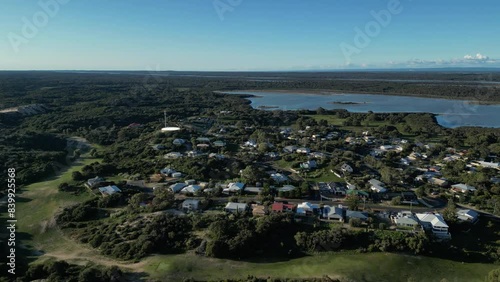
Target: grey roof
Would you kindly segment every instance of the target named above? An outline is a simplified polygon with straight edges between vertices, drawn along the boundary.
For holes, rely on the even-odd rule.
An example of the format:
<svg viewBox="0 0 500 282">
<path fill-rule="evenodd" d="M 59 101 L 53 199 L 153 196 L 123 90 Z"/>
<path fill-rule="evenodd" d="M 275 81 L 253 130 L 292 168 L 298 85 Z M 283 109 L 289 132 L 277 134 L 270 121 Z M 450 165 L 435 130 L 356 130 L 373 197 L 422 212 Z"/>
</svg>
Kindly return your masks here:
<svg viewBox="0 0 500 282">
<path fill-rule="evenodd" d="M 358 218 L 364 220 L 368 218 L 368 215 L 365 213 L 359 211 L 355 211 L 347 210 L 346 215 L 349 218 Z"/>
<path fill-rule="evenodd" d="M 196 206 L 199 205 L 200 201 L 201 200 L 191 199 L 186 199 L 182 204 L 183 206 L 192 205 Z"/>
<path fill-rule="evenodd" d="M 118 192 L 122 192 L 121 191 L 118 187 L 114 185 L 112 185 L 108 186 L 99 188 L 99 191 L 104 194 L 111 195 Z"/>
<path fill-rule="evenodd" d="M 334 218 L 343 219 L 345 214 L 345 211 L 341 208 L 338 207 L 324 206 L 323 213 L 324 216 L 328 218 Z"/>
<path fill-rule="evenodd" d="M 407 217 L 399 217 L 401 218 L 397 218 L 394 220 L 398 226 L 399 225 L 401 224 L 404 225 L 418 225 L 418 223 L 415 219 Z"/>
<path fill-rule="evenodd" d="M 460 183 L 462 184 L 456 184 L 451 186 L 454 188 L 460 189 L 464 191 L 474 191 L 477 189 L 474 187 L 466 184 Z"/>
<path fill-rule="evenodd" d="M 243 211 L 247 209 L 247 204 L 245 203 L 240 203 L 228 202 L 225 208 L 226 209 L 228 210 Z"/>
<path fill-rule="evenodd" d="M 173 192 L 177 192 L 181 190 L 185 187 L 188 186 L 184 183 L 177 183 L 175 184 L 174 184 L 169 187 Z"/>
</svg>

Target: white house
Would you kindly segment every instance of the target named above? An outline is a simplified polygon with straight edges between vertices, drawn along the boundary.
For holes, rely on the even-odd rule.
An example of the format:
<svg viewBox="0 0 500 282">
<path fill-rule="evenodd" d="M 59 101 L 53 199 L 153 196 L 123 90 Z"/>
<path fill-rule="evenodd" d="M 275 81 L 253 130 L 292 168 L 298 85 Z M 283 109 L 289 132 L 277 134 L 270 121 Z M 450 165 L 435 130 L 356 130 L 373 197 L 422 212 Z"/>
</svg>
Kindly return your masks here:
<svg viewBox="0 0 500 282">
<path fill-rule="evenodd" d="M 169 159 L 174 159 L 181 158 L 183 155 L 179 152 L 171 152 L 166 154 L 165 153 L 164 158 Z"/>
<path fill-rule="evenodd" d="M 317 168 L 317 162 L 314 160 L 310 160 L 306 162 L 300 164 L 300 167 L 304 169 L 312 169 Z"/>
<path fill-rule="evenodd" d="M 352 173 L 354 171 L 352 167 L 349 164 L 345 163 L 341 166 L 341 170 L 344 172 Z"/>
<path fill-rule="evenodd" d="M 277 191 L 280 192 L 286 192 L 291 191 L 296 189 L 296 187 L 292 185 L 284 185 L 283 187 L 279 188 L 277 188 Z"/>
<path fill-rule="evenodd" d="M 202 189 L 201 186 L 197 185 L 189 185 L 185 187 L 179 192 L 184 193 L 193 193 L 193 194 L 201 190 Z"/>
<path fill-rule="evenodd" d="M 311 213 L 312 213 L 316 210 L 319 210 L 319 205 L 317 204 L 312 204 L 308 202 L 304 202 L 300 204 L 297 207 L 296 213 L 300 215 L 305 215 Z"/>
<path fill-rule="evenodd" d="M 395 216 L 391 217 L 392 221 L 398 226 L 403 227 L 414 227 L 419 225 L 418 219 L 415 217 L 411 211 L 401 211 Z"/>
<path fill-rule="evenodd" d="M 309 148 L 301 147 L 302 148 L 298 148 L 296 151 L 297 153 L 308 154 L 310 153 L 310 149 Z"/>
<path fill-rule="evenodd" d="M 393 150 L 394 148 L 394 146 L 390 145 L 383 145 L 379 147 L 379 149 L 384 151 Z"/>
<path fill-rule="evenodd" d="M 420 223 L 423 227 L 424 229 L 432 231 L 432 232 L 435 236 L 440 238 L 447 239 L 451 238 L 451 236 L 449 232 L 448 231 L 449 227 L 446 223 L 442 216 L 440 214 L 428 213 L 417 213 L 414 215 L 416 215 Z"/>
<path fill-rule="evenodd" d="M 175 172 L 171 174 L 173 178 L 180 178 L 184 175 L 180 172 Z"/>
<path fill-rule="evenodd" d="M 287 153 L 291 153 L 296 152 L 297 148 L 298 150 L 297 146 L 290 145 L 292 146 L 287 146 L 283 148 L 283 152 Z"/>
<path fill-rule="evenodd" d="M 240 203 L 228 202 L 226 206 L 225 205 L 225 209 L 227 212 L 236 213 L 241 213 L 246 211 L 248 207 L 249 206 L 245 203 Z"/>
<path fill-rule="evenodd" d="M 289 179 L 286 175 L 279 173 L 274 173 L 270 175 L 272 176 L 271 177 L 275 182 L 280 183 L 288 181 Z"/>
<path fill-rule="evenodd" d="M 90 188 L 92 188 L 100 184 L 101 183 L 105 182 L 105 179 L 101 177 L 97 176 L 94 178 L 92 178 L 88 179 L 85 185 Z"/>
<path fill-rule="evenodd" d="M 229 183 L 227 186 L 227 188 L 223 189 L 223 192 L 236 192 L 243 191 L 245 184 L 240 182 L 235 182 L 237 183 Z"/>
<path fill-rule="evenodd" d="M 249 140 L 245 142 L 244 146 L 247 147 L 255 147 L 253 148 L 257 147 L 257 142 L 254 140 Z"/>
<path fill-rule="evenodd" d="M 455 192 L 460 192 L 464 193 L 468 192 L 472 192 L 476 191 L 476 188 L 472 186 L 466 184 L 460 183 L 462 184 L 457 184 L 450 186 L 452 187 L 451 190 Z"/>
<path fill-rule="evenodd" d="M 202 153 L 196 150 L 190 150 L 192 151 L 188 151 L 186 154 L 188 157 L 193 158 L 197 157 L 201 155 L 202 155 Z"/>
<path fill-rule="evenodd" d="M 483 161 L 477 161 L 472 163 L 475 164 L 479 166 L 489 168 L 500 169 L 500 163 L 487 162 Z"/>
<path fill-rule="evenodd" d="M 199 205 L 200 201 L 195 199 L 186 199 L 182 204 L 182 209 L 188 211 L 192 211 L 197 210 L 199 209 Z"/>
<path fill-rule="evenodd" d="M 379 193 L 383 193 L 387 192 L 387 189 L 385 188 L 385 184 L 380 181 L 375 179 L 371 179 L 369 182 L 370 186 L 371 184 L 370 188 L 371 190 L 376 192 Z"/>
<path fill-rule="evenodd" d="M 177 184 L 173 184 L 170 186 L 168 187 L 175 193 L 176 193 L 180 191 L 185 187 L 188 186 L 184 183 L 175 183 Z"/>
<path fill-rule="evenodd" d="M 457 210 L 456 214 L 457 214 L 458 219 L 464 221 L 474 223 L 478 220 L 479 215 L 476 211 L 468 209 L 459 209 L 461 210 Z"/>
<path fill-rule="evenodd" d="M 346 218 L 346 210 L 340 207 L 334 207 L 326 205 L 323 208 L 323 212 L 322 216 L 330 220 L 336 220 L 342 222 L 344 222 Z"/>
<path fill-rule="evenodd" d="M 111 186 L 107 186 L 99 188 L 100 193 L 106 196 L 107 195 L 111 195 L 122 191 L 118 188 L 118 187 L 114 185 L 109 185 Z"/>
<path fill-rule="evenodd" d="M 162 174 L 166 176 L 169 176 L 173 174 L 174 173 L 176 173 L 176 170 L 171 168 L 163 168 L 165 169 L 161 169 L 160 172 Z"/>
</svg>

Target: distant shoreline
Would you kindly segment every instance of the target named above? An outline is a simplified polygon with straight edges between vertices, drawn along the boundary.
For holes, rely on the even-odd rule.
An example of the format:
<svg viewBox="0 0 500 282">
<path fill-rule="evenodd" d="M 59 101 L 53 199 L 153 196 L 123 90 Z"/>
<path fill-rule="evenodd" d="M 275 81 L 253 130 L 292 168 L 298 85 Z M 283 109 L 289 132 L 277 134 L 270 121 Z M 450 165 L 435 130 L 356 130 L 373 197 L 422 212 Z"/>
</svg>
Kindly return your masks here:
<svg viewBox="0 0 500 282">
<path fill-rule="evenodd" d="M 462 99 L 451 97 L 447 97 L 432 95 L 422 95 L 407 93 L 388 93 L 372 92 L 350 91 L 344 91 L 324 89 L 280 89 L 257 89 L 259 90 L 251 89 L 245 89 L 241 90 L 216 91 L 214 92 L 224 94 L 227 93 L 231 93 L 235 94 L 240 93 L 242 95 L 247 95 L 252 98 L 263 97 L 258 95 L 258 93 L 275 93 L 292 94 L 315 95 L 331 95 L 354 94 L 361 94 L 392 96 L 403 96 L 421 98 L 428 98 L 450 100 L 455 100 L 467 102 L 471 104 L 482 105 L 499 105 L 500 101 L 489 101 L 475 100 L 471 97 L 467 99 Z M 249 94 L 249 93 L 255 93 L 257 95 Z M 240 92 L 250 92 L 248 93 L 242 93 Z"/>
</svg>

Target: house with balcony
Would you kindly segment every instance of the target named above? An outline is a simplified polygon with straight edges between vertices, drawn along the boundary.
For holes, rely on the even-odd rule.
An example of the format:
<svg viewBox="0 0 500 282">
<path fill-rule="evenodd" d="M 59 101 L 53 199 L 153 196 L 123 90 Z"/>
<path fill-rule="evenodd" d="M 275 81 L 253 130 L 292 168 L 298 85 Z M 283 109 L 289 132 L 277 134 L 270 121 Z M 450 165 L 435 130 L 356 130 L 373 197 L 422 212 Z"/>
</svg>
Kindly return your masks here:
<svg viewBox="0 0 500 282">
<path fill-rule="evenodd" d="M 425 230 L 431 231 L 433 235 L 441 239 L 450 239 L 452 235 L 448 232 L 449 227 L 442 216 L 437 213 L 416 213 L 415 215 L 422 226 Z"/>
</svg>

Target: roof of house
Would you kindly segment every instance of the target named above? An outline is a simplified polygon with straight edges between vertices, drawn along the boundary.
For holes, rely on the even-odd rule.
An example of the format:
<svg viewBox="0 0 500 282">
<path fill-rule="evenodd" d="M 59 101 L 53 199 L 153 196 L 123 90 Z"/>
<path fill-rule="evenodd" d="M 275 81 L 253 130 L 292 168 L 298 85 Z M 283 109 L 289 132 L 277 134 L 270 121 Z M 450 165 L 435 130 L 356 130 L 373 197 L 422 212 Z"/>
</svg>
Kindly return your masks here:
<svg viewBox="0 0 500 282">
<path fill-rule="evenodd" d="M 343 218 L 345 214 L 344 210 L 342 208 L 338 207 L 334 207 L 325 205 L 323 209 L 323 215 L 329 218 L 333 217 L 336 218 Z"/>
<path fill-rule="evenodd" d="M 166 154 L 163 156 L 166 158 L 177 158 L 182 157 L 182 153 L 178 152 L 170 152 Z"/>
<path fill-rule="evenodd" d="M 362 220 L 368 219 L 368 215 L 366 213 L 358 211 L 347 210 L 346 215 L 347 217 L 351 218 L 355 218 L 364 219 Z"/>
<path fill-rule="evenodd" d="M 415 219 L 408 217 L 398 217 L 400 218 L 395 218 L 394 220 L 396 224 L 411 225 L 418 225 L 418 223 Z"/>
<path fill-rule="evenodd" d="M 181 192 L 186 193 L 196 193 L 196 192 L 201 190 L 201 186 L 197 185 L 189 185 L 187 186 L 183 188 L 182 188 Z"/>
<path fill-rule="evenodd" d="M 295 186 L 291 185 L 284 185 L 283 187 L 276 189 L 279 191 L 285 192 L 295 190 L 296 188 Z"/>
<path fill-rule="evenodd" d="M 272 211 L 283 211 L 283 209 L 294 209 L 295 207 L 295 205 L 293 204 L 287 204 L 280 202 L 274 202 L 271 207 Z"/>
<path fill-rule="evenodd" d="M 476 218 L 480 215 L 476 211 L 468 209 L 459 209 L 461 210 L 457 210 L 457 212 L 456 212 L 459 217 L 462 216 L 463 216 L 469 219 L 472 218 Z"/>
<path fill-rule="evenodd" d="M 267 208 L 263 205 L 256 204 L 252 204 L 252 212 L 255 214 L 264 214 L 265 212 L 265 208 Z"/>
<path fill-rule="evenodd" d="M 298 208 L 301 208 L 307 210 L 311 210 L 319 208 L 319 205 L 317 204 L 313 204 L 308 202 L 304 202 L 299 204 L 298 203 Z"/>
<path fill-rule="evenodd" d="M 317 162 L 314 160 L 307 160 L 309 161 L 300 164 L 301 169 L 302 168 L 306 168 L 306 169 L 310 168 L 314 168 L 317 167 Z"/>
<path fill-rule="evenodd" d="M 200 202 L 200 200 L 194 199 L 187 199 L 185 200 L 184 200 L 182 204 L 183 206 L 188 205 L 198 205 Z"/>
<path fill-rule="evenodd" d="M 271 177 L 274 181 L 279 182 L 287 181 L 288 179 L 289 178 L 285 175 L 281 173 L 275 173 L 271 174 Z"/>
<path fill-rule="evenodd" d="M 247 204 L 246 203 L 242 203 L 228 202 L 226 206 L 225 205 L 225 209 L 234 210 L 245 210 L 247 208 Z"/>
<path fill-rule="evenodd" d="M 223 189 L 223 191 L 238 191 L 243 190 L 243 189 L 245 186 L 245 184 L 240 182 L 235 182 L 237 183 L 229 183 L 227 187 L 228 188 Z"/>
<path fill-rule="evenodd" d="M 475 191 L 476 189 L 475 187 L 465 184 L 462 183 L 458 184 L 452 185 L 452 188 L 457 189 L 459 189 L 463 191 Z"/>
<path fill-rule="evenodd" d="M 384 183 L 376 179 L 372 179 L 368 181 L 370 182 L 369 183 L 374 186 L 384 186 Z"/>
<path fill-rule="evenodd" d="M 184 183 L 175 183 L 168 187 L 172 190 L 172 191 L 177 192 L 181 190 L 185 187 L 188 186 Z"/>
<path fill-rule="evenodd" d="M 431 223 L 433 227 L 445 227 L 447 228 L 448 226 L 443 218 L 440 214 L 426 213 L 416 213 L 417 218 L 422 222 Z"/>
<path fill-rule="evenodd" d="M 91 178 L 87 180 L 87 183 L 92 186 L 93 185 L 100 183 L 105 181 L 105 179 L 101 177 L 97 176 L 95 178 Z"/>
<path fill-rule="evenodd" d="M 101 193 L 111 195 L 118 192 L 122 192 L 121 191 L 118 187 L 114 185 L 109 185 L 111 186 L 107 186 L 99 188 L 99 190 Z"/>
<path fill-rule="evenodd" d="M 161 170 L 160 169 L 160 173 L 164 174 L 168 174 L 175 173 L 176 171 L 176 170 L 169 168 L 165 168 Z"/>
</svg>

